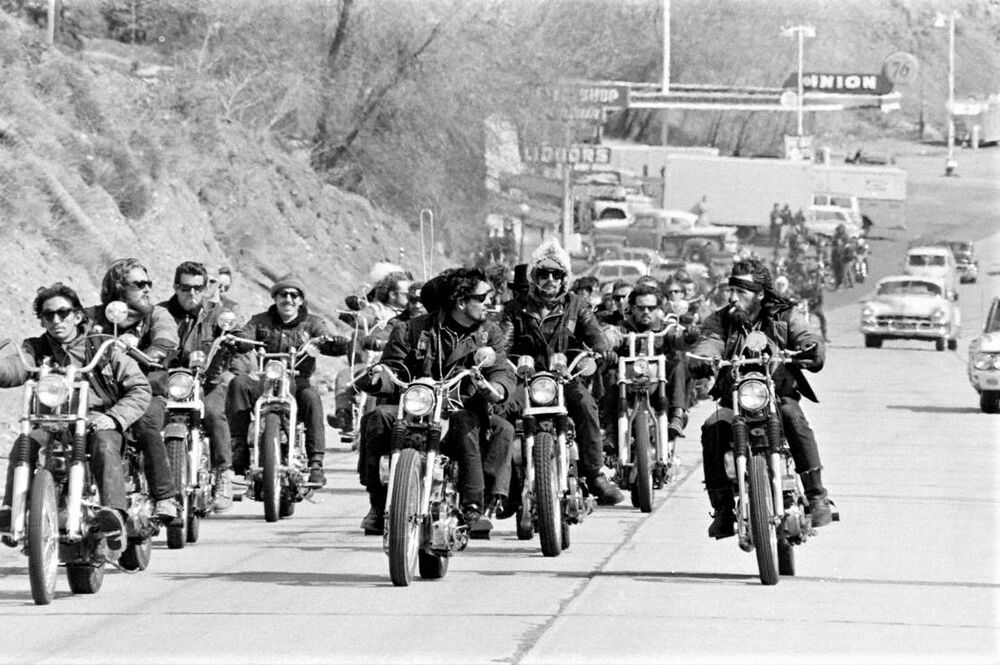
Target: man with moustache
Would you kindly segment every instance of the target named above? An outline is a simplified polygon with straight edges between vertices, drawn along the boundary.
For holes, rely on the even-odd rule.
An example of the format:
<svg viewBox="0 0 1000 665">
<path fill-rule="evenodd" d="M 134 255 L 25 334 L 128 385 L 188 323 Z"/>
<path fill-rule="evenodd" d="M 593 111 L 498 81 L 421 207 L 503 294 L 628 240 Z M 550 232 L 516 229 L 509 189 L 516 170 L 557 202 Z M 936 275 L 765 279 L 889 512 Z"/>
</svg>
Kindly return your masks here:
<svg viewBox="0 0 1000 665">
<path fill-rule="evenodd" d="M 699 338 L 692 352 L 696 355 L 719 359 L 732 357 L 752 330 L 761 330 L 778 348 L 802 351 L 795 365 L 782 365 L 773 374 L 779 413 L 797 471 L 801 476 L 807 499 L 813 527 L 827 526 L 832 520 L 832 511 L 821 478 L 821 464 L 815 436 L 799 404 L 801 396 L 818 402 L 800 367 L 816 373 L 822 369 L 825 359 L 824 342 L 815 336 L 793 302 L 774 293 L 770 271 L 758 258 L 738 260 L 733 266 L 728 283 L 731 291 L 728 305 L 712 313 L 703 324 Z M 719 539 L 734 535 L 735 513 L 734 498 L 724 464 L 725 452 L 731 448 L 733 411 L 731 372 L 725 371 L 720 373 L 710 394 L 719 401 L 719 409 L 702 424 L 702 441 L 705 484 L 714 512 L 708 536 Z M 714 363 L 691 360 L 691 371 L 697 375 L 710 376 L 716 371 Z"/>
<path fill-rule="evenodd" d="M 111 264 L 102 281 L 101 305 L 89 308 L 86 312 L 94 333 L 117 334 L 130 341 L 133 346 L 159 364 L 177 350 L 179 342 L 176 323 L 166 308 L 153 304 L 150 295 L 153 284 L 145 267 L 136 258 L 122 258 Z M 174 498 L 178 491 L 174 484 L 162 435 L 165 419 L 167 373 L 163 370 L 147 366 L 140 362 L 140 367 L 146 375 L 153 390 L 153 396 L 144 415 L 131 426 L 137 448 L 143 452 L 145 471 L 149 482 L 151 494 L 156 503 L 154 514 L 166 522 L 178 516 Z M 116 327 L 105 318 L 105 306 L 112 301 L 123 301 L 128 307 L 128 317 Z"/>
</svg>

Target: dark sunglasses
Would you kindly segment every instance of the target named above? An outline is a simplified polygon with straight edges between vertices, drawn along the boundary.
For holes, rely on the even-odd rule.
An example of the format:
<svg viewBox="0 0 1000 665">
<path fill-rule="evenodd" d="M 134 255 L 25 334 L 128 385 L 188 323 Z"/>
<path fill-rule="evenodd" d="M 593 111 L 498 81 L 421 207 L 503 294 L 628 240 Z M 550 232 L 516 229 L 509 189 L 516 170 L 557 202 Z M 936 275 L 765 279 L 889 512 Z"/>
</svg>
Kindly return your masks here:
<svg viewBox="0 0 1000 665">
<path fill-rule="evenodd" d="M 684 293 L 684 291 L 679 289 L 671 289 L 667 290 L 668 295 L 669 294 L 675 294 L 673 293 L 679 294 Z"/>
<path fill-rule="evenodd" d="M 53 323 L 57 317 L 61 320 L 65 320 L 75 312 L 76 310 L 72 308 L 62 308 L 54 310 L 41 310 L 40 317 L 45 323 Z"/>
<path fill-rule="evenodd" d="M 655 305 L 649 306 L 635 305 L 637 306 L 633 306 L 633 310 L 644 311 L 653 311 L 659 307 Z"/>
<path fill-rule="evenodd" d="M 138 280 L 133 282 L 129 282 L 128 285 L 135 288 L 139 290 L 147 289 L 151 289 L 154 283 L 150 280 Z"/>
<path fill-rule="evenodd" d="M 612 296 L 615 301 L 623 301 L 627 299 L 629 295 L 614 295 Z"/>
<path fill-rule="evenodd" d="M 540 279 L 552 278 L 553 279 L 560 280 L 565 278 L 565 272 L 559 270 L 553 269 L 537 269 L 536 276 Z"/>
<path fill-rule="evenodd" d="M 195 292 L 199 292 L 205 290 L 206 285 L 178 284 L 174 287 L 180 291 L 190 293 Z"/>
<path fill-rule="evenodd" d="M 276 298 L 283 298 L 300 299 L 303 295 L 297 291 L 281 291 L 276 294 Z"/>
<path fill-rule="evenodd" d="M 474 300 L 480 303 L 484 303 L 487 299 L 493 296 L 495 292 L 494 290 L 490 290 L 486 292 L 481 294 L 471 294 L 466 297 L 469 300 Z"/>
</svg>

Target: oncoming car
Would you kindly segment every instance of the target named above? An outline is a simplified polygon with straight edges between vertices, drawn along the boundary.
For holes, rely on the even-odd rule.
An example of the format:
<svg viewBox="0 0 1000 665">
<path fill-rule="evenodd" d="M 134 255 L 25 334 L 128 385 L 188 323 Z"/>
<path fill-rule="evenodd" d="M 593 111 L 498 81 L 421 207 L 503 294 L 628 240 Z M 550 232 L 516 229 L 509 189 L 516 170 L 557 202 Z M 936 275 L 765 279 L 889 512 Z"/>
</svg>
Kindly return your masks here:
<svg viewBox="0 0 1000 665">
<path fill-rule="evenodd" d="M 860 331 L 864 336 L 865 346 L 869 348 L 880 348 L 885 339 L 910 339 L 934 341 L 936 350 L 956 349 L 961 325 L 960 312 L 953 293 L 947 289 L 944 279 L 904 275 L 886 277 L 878 282 L 874 296 L 862 301 Z"/>
<path fill-rule="evenodd" d="M 1000 297 L 994 297 L 981 335 L 972 340 L 969 347 L 968 376 L 971 384 L 980 395 L 980 408 L 987 413 L 1000 413 Z"/>
</svg>

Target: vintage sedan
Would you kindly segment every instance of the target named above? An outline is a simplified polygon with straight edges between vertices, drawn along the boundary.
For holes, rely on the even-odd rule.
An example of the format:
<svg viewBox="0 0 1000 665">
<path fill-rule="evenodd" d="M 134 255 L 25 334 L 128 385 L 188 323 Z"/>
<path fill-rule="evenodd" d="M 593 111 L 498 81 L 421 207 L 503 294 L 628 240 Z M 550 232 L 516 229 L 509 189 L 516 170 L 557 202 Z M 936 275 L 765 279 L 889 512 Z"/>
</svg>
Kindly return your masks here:
<svg viewBox="0 0 1000 665">
<path fill-rule="evenodd" d="M 904 275 L 886 277 L 879 281 L 874 295 L 862 301 L 860 332 L 864 335 L 865 347 L 880 348 L 885 339 L 913 339 L 934 341 L 937 351 L 955 350 L 960 332 L 961 319 L 956 294 L 947 287 L 943 279 L 937 278 Z"/>
<path fill-rule="evenodd" d="M 983 333 L 972 341 L 969 346 L 968 376 L 971 384 L 980 395 L 980 408 L 987 413 L 1000 413 L 1000 297 L 994 297 L 984 325 Z"/>
</svg>

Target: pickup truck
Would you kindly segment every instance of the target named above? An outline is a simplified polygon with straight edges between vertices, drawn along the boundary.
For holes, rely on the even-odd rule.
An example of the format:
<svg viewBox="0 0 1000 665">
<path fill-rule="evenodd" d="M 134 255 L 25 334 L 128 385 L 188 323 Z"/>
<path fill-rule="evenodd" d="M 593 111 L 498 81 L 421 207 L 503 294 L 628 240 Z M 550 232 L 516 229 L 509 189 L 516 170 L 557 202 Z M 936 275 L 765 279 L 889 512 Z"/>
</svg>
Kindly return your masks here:
<svg viewBox="0 0 1000 665">
<path fill-rule="evenodd" d="M 687 211 L 652 208 L 636 211 L 631 218 L 596 220 L 592 231 L 592 244 L 595 249 L 605 246 L 619 245 L 650 248 L 669 258 L 681 258 L 686 260 L 703 262 L 707 255 L 725 254 L 732 256 L 738 249 L 735 230 L 730 227 L 707 224 L 698 224 L 696 215 Z"/>
</svg>

